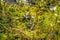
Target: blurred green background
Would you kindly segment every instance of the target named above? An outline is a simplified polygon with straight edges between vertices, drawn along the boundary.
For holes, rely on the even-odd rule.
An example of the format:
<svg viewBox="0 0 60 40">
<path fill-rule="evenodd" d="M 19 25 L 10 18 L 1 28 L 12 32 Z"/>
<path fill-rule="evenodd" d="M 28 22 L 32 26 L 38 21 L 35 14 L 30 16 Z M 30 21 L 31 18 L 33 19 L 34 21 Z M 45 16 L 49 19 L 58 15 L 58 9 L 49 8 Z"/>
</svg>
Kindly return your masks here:
<svg viewBox="0 0 60 40">
<path fill-rule="evenodd" d="M 60 0 L 0 0 L 0 40 L 60 40 Z"/>
</svg>

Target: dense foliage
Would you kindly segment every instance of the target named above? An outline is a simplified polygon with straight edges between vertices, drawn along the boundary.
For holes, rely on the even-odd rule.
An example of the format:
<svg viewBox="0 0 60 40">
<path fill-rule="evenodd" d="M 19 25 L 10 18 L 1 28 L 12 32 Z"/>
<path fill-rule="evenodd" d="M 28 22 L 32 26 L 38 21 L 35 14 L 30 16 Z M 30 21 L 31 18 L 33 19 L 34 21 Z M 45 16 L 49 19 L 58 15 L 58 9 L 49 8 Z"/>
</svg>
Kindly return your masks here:
<svg viewBox="0 0 60 40">
<path fill-rule="evenodd" d="M 27 3 L 27 5 L 21 2 L 17 4 L 11 4 L 7 2 L 0 1 L 0 40 L 60 40 L 60 1 L 58 0 L 32 0 L 31 3 L 30 1 L 28 5 Z"/>
</svg>

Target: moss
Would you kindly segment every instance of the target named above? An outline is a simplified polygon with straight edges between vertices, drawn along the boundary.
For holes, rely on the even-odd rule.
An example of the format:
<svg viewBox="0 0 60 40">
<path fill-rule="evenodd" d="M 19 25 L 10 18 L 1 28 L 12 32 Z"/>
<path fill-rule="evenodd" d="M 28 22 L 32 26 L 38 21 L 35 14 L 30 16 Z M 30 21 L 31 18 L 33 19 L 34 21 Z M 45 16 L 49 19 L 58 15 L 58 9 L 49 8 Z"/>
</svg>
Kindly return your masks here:
<svg viewBox="0 0 60 40">
<path fill-rule="evenodd" d="M 25 5 L 24 3 L 24 6 L 21 2 L 21 5 L 19 5 L 13 4 L 13 5 L 8 3 L 2 2 L 4 3 L 0 5 L 0 40 L 60 40 L 60 7 L 58 3 L 57 2 L 59 1 L 55 0 L 57 1 L 52 0 L 54 1 L 50 0 L 52 1 L 48 0 L 44 1 L 44 0 L 42 2 L 42 0 L 38 2 L 37 0 L 35 1 L 36 0 L 32 0 L 32 3 L 34 1 L 35 2 L 33 6 L 29 5 Z M 52 6 L 56 6 L 56 9 L 54 11 L 50 10 L 50 6 L 51 8 Z"/>
</svg>

